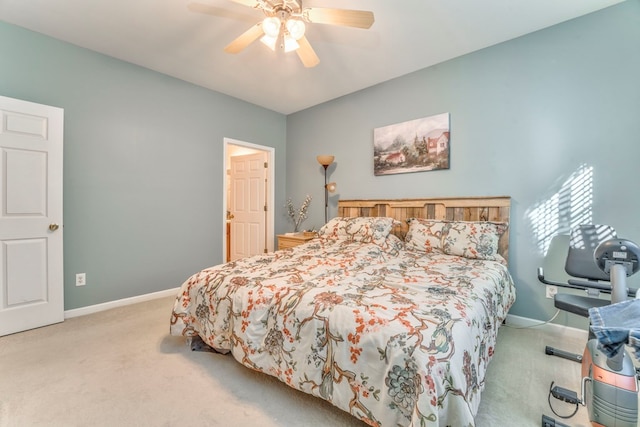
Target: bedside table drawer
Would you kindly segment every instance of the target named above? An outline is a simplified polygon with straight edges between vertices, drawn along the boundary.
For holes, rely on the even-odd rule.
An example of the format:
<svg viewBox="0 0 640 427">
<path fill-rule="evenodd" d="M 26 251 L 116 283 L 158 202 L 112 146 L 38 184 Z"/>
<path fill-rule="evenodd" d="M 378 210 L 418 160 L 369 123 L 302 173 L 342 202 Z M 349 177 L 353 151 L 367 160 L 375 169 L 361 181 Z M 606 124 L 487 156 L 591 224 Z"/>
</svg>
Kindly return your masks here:
<svg viewBox="0 0 640 427">
<path fill-rule="evenodd" d="M 309 241 L 316 237 L 316 235 L 306 235 L 302 233 L 297 234 L 285 234 L 277 236 L 278 240 L 278 250 L 292 248 Z"/>
</svg>

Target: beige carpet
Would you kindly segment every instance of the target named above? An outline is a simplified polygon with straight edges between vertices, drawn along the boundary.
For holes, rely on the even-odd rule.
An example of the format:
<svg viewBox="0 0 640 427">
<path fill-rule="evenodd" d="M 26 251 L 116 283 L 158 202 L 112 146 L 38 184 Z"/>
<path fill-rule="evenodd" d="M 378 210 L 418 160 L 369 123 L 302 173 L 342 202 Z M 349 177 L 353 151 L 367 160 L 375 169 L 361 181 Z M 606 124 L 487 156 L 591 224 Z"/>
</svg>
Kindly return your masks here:
<svg viewBox="0 0 640 427">
<path fill-rule="evenodd" d="M 243 367 L 231 357 L 212 353 L 190 351 L 182 338 L 168 336 L 168 323 L 173 297 L 151 301 L 67 320 L 63 323 L 0 338 L 0 426 L 268 426 L 364 426 L 361 422 L 325 402 L 289 388 L 276 380 Z M 581 351 L 584 343 L 532 329 L 517 330 L 505 326 L 500 329 L 497 350 L 489 368 L 488 378 L 477 420 L 477 427 L 520 426 L 539 426 L 542 412 L 551 415 L 547 401 L 548 388 L 552 380 L 565 387 L 578 390 L 580 365 L 544 354 L 544 345 L 549 344 L 573 351 Z M 563 422 L 573 427 L 587 426 L 586 409 L 582 407 L 576 416 Z M 572 408 L 558 401 L 558 411 L 569 412 Z"/>
</svg>

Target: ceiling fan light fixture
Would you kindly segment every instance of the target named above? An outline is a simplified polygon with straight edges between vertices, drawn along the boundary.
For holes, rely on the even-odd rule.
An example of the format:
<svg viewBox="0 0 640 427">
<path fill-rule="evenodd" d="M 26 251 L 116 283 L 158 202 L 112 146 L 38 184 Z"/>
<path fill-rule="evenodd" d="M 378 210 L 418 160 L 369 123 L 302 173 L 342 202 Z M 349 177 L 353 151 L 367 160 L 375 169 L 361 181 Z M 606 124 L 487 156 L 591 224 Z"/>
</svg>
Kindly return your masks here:
<svg viewBox="0 0 640 427">
<path fill-rule="evenodd" d="M 298 19 L 288 19 L 286 22 L 286 27 L 289 34 L 294 40 L 298 40 L 304 36 L 306 28 L 304 22 Z"/>
<path fill-rule="evenodd" d="M 224 48 L 225 52 L 235 54 L 240 52 L 252 43 L 259 39 L 273 51 L 282 50 L 288 52 L 295 51 L 303 65 L 307 68 L 315 67 L 320 61 L 317 55 L 305 35 L 307 23 L 315 23 L 367 29 L 374 23 L 374 16 L 372 11 L 326 8 L 311 8 L 302 6 L 302 0 L 230 0 L 236 3 L 262 11 L 264 15 L 262 19 L 232 41 Z M 213 14 L 206 5 L 190 5 L 189 8 L 194 11 Z"/>
<path fill-rule="evenodd" d="M 273 38 L 277 38 L 280 32 L 281 28 L 281 22 L 279 18 L 275 17 L 268 17 L 263 20 L 262 27 L 265 34 Z"/>
</svg>

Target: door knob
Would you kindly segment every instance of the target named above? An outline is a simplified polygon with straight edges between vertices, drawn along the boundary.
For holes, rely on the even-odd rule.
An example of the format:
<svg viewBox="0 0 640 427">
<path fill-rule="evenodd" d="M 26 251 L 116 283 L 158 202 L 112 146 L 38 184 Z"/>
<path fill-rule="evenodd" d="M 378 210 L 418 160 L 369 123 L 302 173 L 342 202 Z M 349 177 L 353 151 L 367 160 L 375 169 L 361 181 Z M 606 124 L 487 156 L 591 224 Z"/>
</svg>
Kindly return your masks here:
<svg viewBox="0 0 640 427">
<path fill-rule="evenodd" d="M 49 225 L 49 230 L 52 231 L 56 231 L 59 227 L 59 225 L 54 223 L 53 223 Z"/>
</svg>

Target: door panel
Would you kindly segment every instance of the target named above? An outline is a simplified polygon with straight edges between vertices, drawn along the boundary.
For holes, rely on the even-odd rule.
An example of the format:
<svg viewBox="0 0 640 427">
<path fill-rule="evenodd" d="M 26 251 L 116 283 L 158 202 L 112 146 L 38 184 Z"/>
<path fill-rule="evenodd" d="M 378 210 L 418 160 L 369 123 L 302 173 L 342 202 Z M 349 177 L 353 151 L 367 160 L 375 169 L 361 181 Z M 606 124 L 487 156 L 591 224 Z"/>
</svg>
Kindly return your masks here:
<svg viewBox="0 0 640 427">
<path fill-rule="evenodd" d="M 0 319 L 0 336 L 63 321 L 64 315 L 63 281 L 62 184 L 63 124 L 63 109 L 46 106 L 0 96 Z"/>
<path fill-rule="evenodd" d="M 25 240 L 3 241 L 3 250 L 5 255 L 3 259 L 3 270 L 7 271 L 6 279 L 7 299 L 7 307 L 11 308 L 16 306 L 43 302 L 47 300 L 46 275 L 46 239 L 23 239 Z"/>
<path fill-rule="evenodd" d="M 266 252 L 266 171 L 265 164 L 267 160 L 267 154 L 263 152 L 253 154 L 231 157 L 231 197 L 230 210 L 233 216 L 231 223 L 231 260 L 237 259 Z"/>
<path fill-rule="evenodd" d="M 6 189 L 6 215 L 31 215 L 46 216 L 46 197 L 47 193 L 46 184 L 47 180 L 46 173 L 46 153 L 33 151 L 6 149 L 4 153 L 4 162 L 6 166 L 6 182 L 11 184 Z"/>
</svg>

